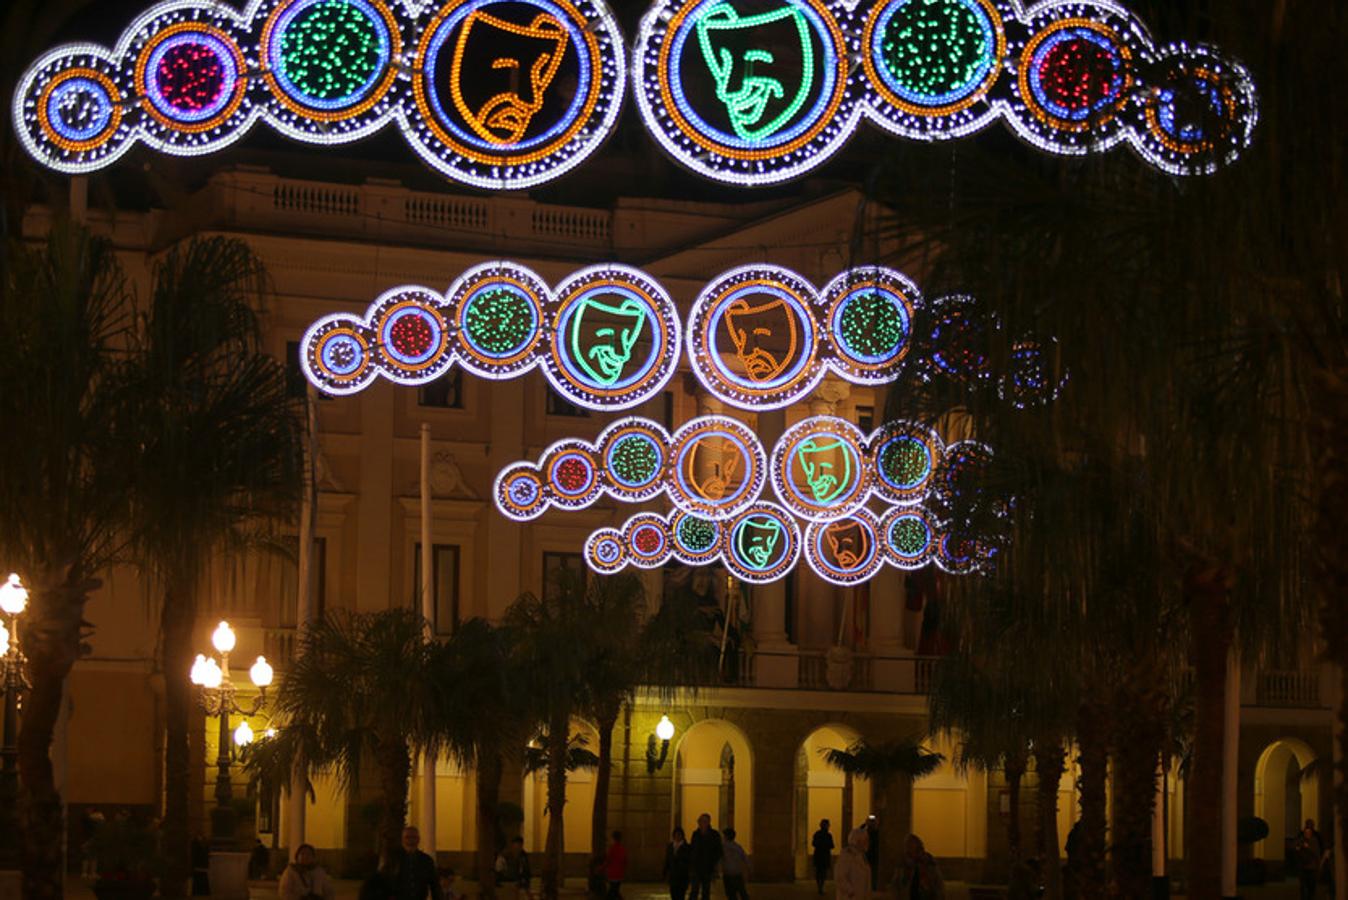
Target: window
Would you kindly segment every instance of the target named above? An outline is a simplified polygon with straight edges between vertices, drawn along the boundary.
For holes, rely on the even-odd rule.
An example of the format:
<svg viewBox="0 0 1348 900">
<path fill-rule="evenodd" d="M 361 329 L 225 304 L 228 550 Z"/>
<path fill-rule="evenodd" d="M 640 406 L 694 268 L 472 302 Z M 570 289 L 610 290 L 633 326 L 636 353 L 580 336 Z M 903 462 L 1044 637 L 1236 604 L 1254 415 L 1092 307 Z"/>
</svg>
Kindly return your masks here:
<svg viewBox="0 0 1348 900">
<path fill-rule="evenodd" d="M 463 409 L 463 387 L 462 368 L 452 367 L 438 378 L 418 389 L 418 402 L 420 406 L 453 409 Z"/>
<path fill-rule="evenodd" d="M 582 554 L 544 552 L 543 557 L 543 599 L 552 599 L 559 589 L 559 581 L 569 577 L 584 581 L 587 571 Z"/>
<path fill-rule="evenodd" d="M 798 588 L 797 570 L 793 569 L 786 576 L 784 580 L 784 629 L 787 641 L 792 644 L 796 643 L 797 594 Z"/>
<path fill-rule="evenodd" d="M 570 417 L 589 417 L 589 409 L 571 403 L 550 387 L 546 395 L 546 404 L 545 411 L 547 415 Z"/>
<path fill-rule="evenodd" d="M 856 414 L 856 423 L 859 428 L 868 435 L 874 428 L 874 406 L 862 406 L 858 405 L 855 410 Z"/>
<path fill-rule="evenodd" d="M 433 630 L 436 635 L 447 636 L 453 634 L 459 623 L 459 600 L 458 593 L 460 549 L 457 545 L 432 544 Z M 414 546 L 412 605 L 413 610 L 421 610 L 422 558 L 421 545 L 418 541 Z"/>
<path fill-rule="evenodd" d="M 300 364 L 300 343 L 296 341 L 288 341 L 286 345 L 284 364 L 286 393 L 288 397 L 297 398 L 302 398 L 306 396 L 308 383 Z"/>
</svg>

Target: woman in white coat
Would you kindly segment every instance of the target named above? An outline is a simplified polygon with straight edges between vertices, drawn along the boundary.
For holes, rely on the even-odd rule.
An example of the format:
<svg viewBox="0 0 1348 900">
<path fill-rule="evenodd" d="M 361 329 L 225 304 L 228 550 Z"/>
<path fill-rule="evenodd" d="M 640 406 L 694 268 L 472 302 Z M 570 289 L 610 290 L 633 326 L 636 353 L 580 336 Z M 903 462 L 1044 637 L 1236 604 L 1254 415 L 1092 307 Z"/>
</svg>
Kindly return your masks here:
<svg viewBox="0 0 1348 900">
<path fill-rule="evenodd" d="M 836 900 L 867 900 L 871 895 L 871 884 L 870 867 L 866 858 L 869 836 L 864 827 L 857 827 L 848 835 L 847 844 L 839 855 L 834 867 L 834 878 L 836 890 Z"/>
</svg>

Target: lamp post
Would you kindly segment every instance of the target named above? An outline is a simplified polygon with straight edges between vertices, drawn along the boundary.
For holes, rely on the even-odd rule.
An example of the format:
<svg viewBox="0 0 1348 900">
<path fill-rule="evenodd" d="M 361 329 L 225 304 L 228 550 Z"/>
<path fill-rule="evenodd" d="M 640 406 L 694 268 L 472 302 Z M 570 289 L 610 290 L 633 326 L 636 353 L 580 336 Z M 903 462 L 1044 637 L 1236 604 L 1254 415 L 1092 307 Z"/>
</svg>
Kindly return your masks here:
<svg viewBox="0 0 1348 900">
<path fill-rule="evenodd" d="M 26 687 L 23 671 L 23 657 L 18 645 L 17 617 L 26 607 L 28 593 L 17 574 L 10 574 L 0 589 L 0 650 L 0 667 L 3 677 L 4 703 L 3 743 L 0 748 L 0 835 L 5 835 L 0 850 L 0 868 L 14 868 L 18 857 L 17 836 L 19 832 L 17 816 L 18 783 L 17 760 L 17 740 L 19 693 Z"/>
<path fill-rule="evenodd" d="M 273 669 L 261 655 L 249 670 L 250 679 L 260 692 L 247 708 L 238 703 L 236 689 L 230 675 L 229 655 L 236 645 L 236 635 L 227 622 L 221 621 L 212 636 L 212 643 L 220 659 L 198 654 L 190 672 L 191 682 L 201 688 L 200 705 L 208 716 L 219 716 L 218 749 L 216 764 L 217 772 L 215 795 L 218 804 L 211 814 L 213 843 L 221 847 L 232 845 L 234 838 L 234 817 L 230 771 L 232 756 L 231 741 L 242 746 L 252 741 L 254 735 L 247 722 L 243 721 L 231 736 L 229 718 L 232 713 L 250 717 L 258 714 L 266 705 L 266 688 L 273 682 Z"/>
</svg>

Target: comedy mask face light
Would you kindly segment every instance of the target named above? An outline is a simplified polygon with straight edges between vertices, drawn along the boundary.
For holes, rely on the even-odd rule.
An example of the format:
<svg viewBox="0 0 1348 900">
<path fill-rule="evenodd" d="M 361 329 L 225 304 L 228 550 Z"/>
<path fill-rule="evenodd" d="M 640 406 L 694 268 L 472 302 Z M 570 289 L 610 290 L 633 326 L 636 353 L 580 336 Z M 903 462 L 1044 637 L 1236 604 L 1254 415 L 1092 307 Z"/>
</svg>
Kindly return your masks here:
<svg viewBox="0 0 1348 900">
<path fill-rule="evenodd" d="M 789 123 L 807 99 L 814 77 L 812 68 L 802 63 L 810 57 L 810 29 L 801 11 L 788 5 L 756 15 L 742 17 L 729 3 L 720 3 L 710 8 L 699 20 L 696 27 L 701 54 L 715 81 L 717 97 L 727 110 L 732 128 L 740 138 L 752 141 L 769 138 Z"/>
<path fill-rule="evenodd" d="M 724 319 L 736 350 L 736 354 L 748 378 L 756 382 L 767 382 L 779 377 L 797 355 L 798 339 L 796 320 L 783 299 L 771 299 L 761 304 L 751 305 L 746 299 L 737 299 L 725 311 Z"/>
<path fill-rule="evenodd" d="M 858 521 L 848 519 L 829 524 L 824 530 L 824 537 L 838 567 L 844 570 L 853 569 L 866 559 L 870 551 L 870 542 L 868 533 Z"/>
<path fill-rule="evenodd" d="M 646 310 L 641 303 L 629 297 L 609 295 L 608 302 L 593 296 L 578 301 L 578 306 L 571 318 L 569 341 L 572 358 L 587 376 L 600 385 L 610 386 L 618 381 L 631 358 L 634 345 L 642 333 L 646 318 Z"/>
<path fill-rule="evenodd" d="M 852 456 L 846 444 L 839 439 L 823 436 L 809 438 L 801 443 L 796 451 L 797 459 L 815 502 L 826 503 L 842 494 L 851 486 L 853 475 Z"/>
<path fill-rule="evenodd" d="M 707 500 L 719 500 L 727 495 L 744 459 L 740 450 L 731 441 L 709 436 L 695 442 L 688 452 L 685 475 L 688 483 Z"/>
<path fill-rule="evenodd" d="M 454 51 L 450 88 L 455 108 L 476 134 L 494 144 L 513 144 L 523 139 L 533 117 L 542 107 L 545 93 L 556 75 L 569 41 L 563 24 L 550 14 L 540 13 L 526 26 L 492 16 L 478 9 L 467 16 L 460 31 Z"/>
<path fill-rule="evenodd" d="M 757 569 L 766 569 L 773 563 L 782 533 L 782 524 L 774 518 L 755 516 L 746 520 L 743 526 L 738 530 L 737 545 L 741 559 Z"/>
</svg>

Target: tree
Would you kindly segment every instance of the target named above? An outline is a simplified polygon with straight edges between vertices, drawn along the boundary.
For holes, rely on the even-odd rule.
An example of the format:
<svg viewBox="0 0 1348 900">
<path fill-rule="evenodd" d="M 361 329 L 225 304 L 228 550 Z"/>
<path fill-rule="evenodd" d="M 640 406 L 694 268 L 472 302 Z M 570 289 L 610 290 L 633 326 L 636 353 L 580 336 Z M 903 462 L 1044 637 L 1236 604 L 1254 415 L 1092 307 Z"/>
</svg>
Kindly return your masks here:
<svg viewBox="0 0 1348 900">
<path fill-rule="evenodd" d="M 66 679 L 74 663 L 87 650 L 85 606 L 99 582 L 94 577 L 123 554 L 129 521 L 127 475 L 136 450 L 133 417 L 122 382 L 122 354 L 127 340 L 133 301 L 110 244 L 69 225 L 57 224 L 40 246 L 5 244 L 0 271 L 0 308 L 8 329 L 7 352 L 0 355 L 0 425 L 11 438 L 0 445 L 0 512 L 7 526 L 0 530 L 0 553 L 30 586 L 30 606 L 18 625 L 30 684 L 19 735 L 20 796 L 18 806 L 24 896 L 31 899 L 61 897 L 62 810 L 49 753 Z"/>
<path fill-rule="evenodd" d="M 133 477 L 134 525 L 140 560 L 160 590 L 160 665 L 165 677 L 166 714 L 164 830 L 168 871 L 159 888 L 164 897 L 184 896 L 191 871 L 188 820 L 188 736 L 192 699 L 185 674 L 190 666 L 192 629 L 199 607 L 196 594 L 204 571 L 211 559 L 256 544 L 267 528 L 285 519 L 300 487 L 302 411 L 287 394 L 283 364 L 262 353 L 254 304 L 266 285 L 261 263 L 243 242 L 209 237 L 171 250 L 155 267 L 149 306 L 137 331 L 129 383 L 144 404 L 137 418 L 143 448 Z"/>
</svg>

